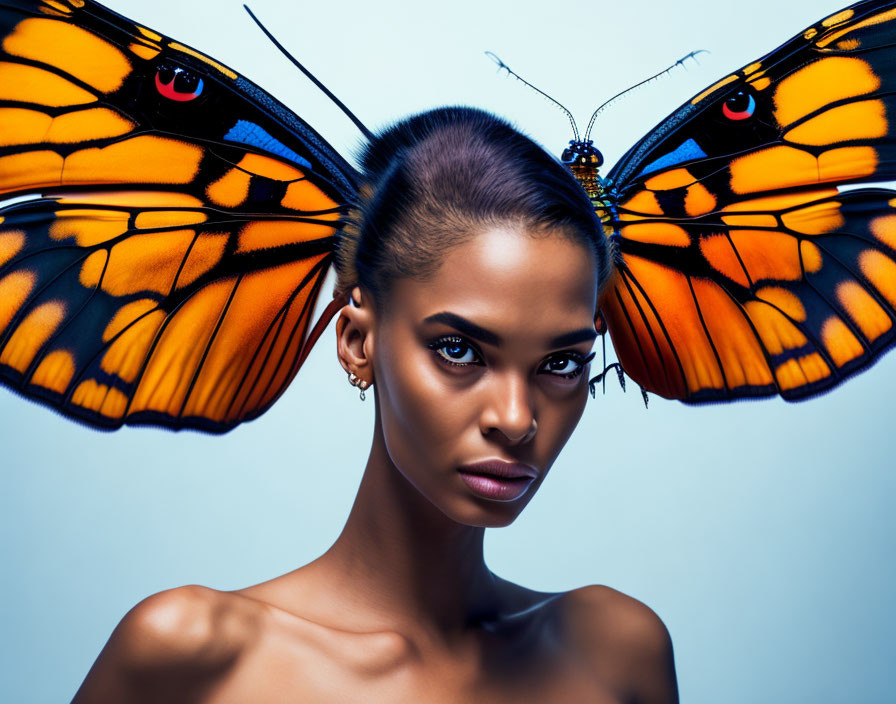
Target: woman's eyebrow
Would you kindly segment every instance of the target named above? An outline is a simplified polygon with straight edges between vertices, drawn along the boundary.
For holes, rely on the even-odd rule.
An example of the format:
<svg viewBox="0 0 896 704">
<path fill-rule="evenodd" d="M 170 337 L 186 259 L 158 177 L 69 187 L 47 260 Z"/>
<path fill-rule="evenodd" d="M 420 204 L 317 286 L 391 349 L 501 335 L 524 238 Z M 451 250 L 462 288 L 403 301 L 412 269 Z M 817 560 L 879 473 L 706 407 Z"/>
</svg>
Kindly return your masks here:
<svg viewBox="0 0 896 704">
<path fill-rule="evenodd" d="M 566 347 L 575 345 L 585 341 L 592 342 L 596 339 L 598 332 L 593 328 L 584 328 L 582 329 L 562 334 L 551 340 L 548 347 Z"/>
<path fill-rule="evenodd" d="M 422 321 L 425 323 L 442 323 L 454 328 L 458 331 L 480 342 L 494 346 L 500 346 L 502 342 L 502 338 L 495 333 L 486 329 L 459 315 L 447 311 L 437 313 L 427 317 Z"/>
<path fill-rule="evenodd" d="M 445 311 L 428 316 L 422 322 L 427 323 L 442 323 L 454 328 L 458 331 L 480 342 L 494 346 L 500 346 L 503 341 L 499 335 L 478 325 L 467 319 L 457 314 Z M 592 327 L 564 333 L 552 339 L 548 346 L 553 348 L 573 346 L 582 342 L 593 342 L 597 335 L 596 330 Z"/>
</svg>

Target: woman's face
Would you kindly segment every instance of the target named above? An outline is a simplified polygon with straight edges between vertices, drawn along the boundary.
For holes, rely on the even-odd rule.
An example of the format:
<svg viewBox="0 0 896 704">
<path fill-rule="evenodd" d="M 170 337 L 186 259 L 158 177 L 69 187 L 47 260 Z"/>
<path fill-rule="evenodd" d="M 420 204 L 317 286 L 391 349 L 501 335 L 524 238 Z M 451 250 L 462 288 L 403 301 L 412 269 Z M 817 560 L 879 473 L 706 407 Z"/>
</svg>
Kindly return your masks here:
<svg viewBox="0 0 896 704">
<path fill-rule="evenodd" d="M 452 519 L 467 525 L 500 526 L 511 523 L 534 494 L 581 417 L 587 397 L 588 364 L 595 336 L 594 320 L 598 287 L 594 256 L 588 248 L 560 234 L 530 234 L 524 227 L 509 224 L 487 230 L 448 252 L 436 274 L 424 281 L 397 280 L 372 328 L 372 362 L 379 414 L 387 450 L 395 466 L 420 492 Z"/>
</svg>

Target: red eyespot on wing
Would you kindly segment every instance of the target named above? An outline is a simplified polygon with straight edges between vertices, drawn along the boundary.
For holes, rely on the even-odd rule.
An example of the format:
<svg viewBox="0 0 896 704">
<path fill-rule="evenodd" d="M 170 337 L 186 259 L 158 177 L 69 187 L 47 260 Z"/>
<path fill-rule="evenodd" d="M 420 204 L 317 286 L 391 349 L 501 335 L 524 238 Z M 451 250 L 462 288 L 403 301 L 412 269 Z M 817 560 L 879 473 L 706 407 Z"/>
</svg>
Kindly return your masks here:
<svg viewBox="0 0 896 704">
<path fill-rule="evenodd" d="M 722 106 L 723 115 L 728 119 L 736 121 L 744 120 L 752 117 L 756 109 L 756 102 L 754 97 L 749 93 L 740 90 L 739 92 L 724 102 Z"/>
<path fill-rule="evenodd" d="M 155 84 L 158 91 L 163 97 L 179 102 L 191 101 L 199 97 L 203 89 L 203 83 L 202 79 L 180 68 L 160 67 L 155 76 Z"/>
</svg>

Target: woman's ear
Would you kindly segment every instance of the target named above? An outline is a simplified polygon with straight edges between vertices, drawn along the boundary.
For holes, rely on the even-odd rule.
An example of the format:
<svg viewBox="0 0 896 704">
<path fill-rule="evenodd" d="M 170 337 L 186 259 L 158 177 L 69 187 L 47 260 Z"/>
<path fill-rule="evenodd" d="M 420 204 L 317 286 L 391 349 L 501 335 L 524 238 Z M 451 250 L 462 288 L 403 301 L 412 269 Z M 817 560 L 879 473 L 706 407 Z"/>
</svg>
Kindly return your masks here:
<svg viewBox="0 0 896 704">
<path fill-rule="evenodd" d="M 370 295 L 363 292 L 360 287 L 354 287 L 351 292 L 349 304 L 342 308 L 336 323 L 337 347 L 337 355 L 344 370 L 370 385 L 374 382 L 374 372 L 372 363 L 373 341 L 372 333 L 375 319 L 374 311 Z"/>
</svg>

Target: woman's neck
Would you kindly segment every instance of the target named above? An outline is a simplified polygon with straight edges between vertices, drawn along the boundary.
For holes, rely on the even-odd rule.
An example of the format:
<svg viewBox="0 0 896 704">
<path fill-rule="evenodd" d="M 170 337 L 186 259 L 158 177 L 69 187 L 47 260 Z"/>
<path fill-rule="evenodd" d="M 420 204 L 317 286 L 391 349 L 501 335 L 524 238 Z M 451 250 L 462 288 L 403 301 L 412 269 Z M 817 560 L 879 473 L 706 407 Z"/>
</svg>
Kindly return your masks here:
<svg viewBox="0 0 896 704">
<path fill-rule="evenodd" d="M 483 556 L 484 528 L 462 525 L 448 518 L 419 493 L 392 463 L 377 425 L 372 449 L 358 493 L 342 533 L 326 553 L 302 570 L 315 574 L 319 584 L 328 584 L 327 594 L 353 622 L 369 624 L 369 630 L 388 629 L 444 645 L 461 636 L 470 626 L 496 618 L 502 600 L 501 583 L 486 567 Z"/>
</svg>

